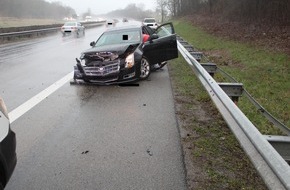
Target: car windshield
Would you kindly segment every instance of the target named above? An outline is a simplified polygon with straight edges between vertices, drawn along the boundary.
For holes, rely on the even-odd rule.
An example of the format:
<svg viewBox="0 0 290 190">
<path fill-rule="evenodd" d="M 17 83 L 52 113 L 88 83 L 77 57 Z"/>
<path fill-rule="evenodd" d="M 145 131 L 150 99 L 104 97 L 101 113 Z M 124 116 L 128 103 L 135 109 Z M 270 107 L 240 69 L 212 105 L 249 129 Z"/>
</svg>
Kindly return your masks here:
<svg viewBox="0 0 290 190">
<path fill-rule="evenodd" d="M 136 29 L 134 30 L 122 30 L 106 32 L 98 39 L 95 46 L 100 46 L 118 44 L 130 43 L 131 44 L 136 43 L 140 43 L 141 41 L 141 35 L 140 30 Z"/>
<path fill-rule="evenodd" d="M 65 23 L 64 26 L 75 26 L 77 24 L 73 22 L 67 22 L 69 23 Z"/>
</svg>

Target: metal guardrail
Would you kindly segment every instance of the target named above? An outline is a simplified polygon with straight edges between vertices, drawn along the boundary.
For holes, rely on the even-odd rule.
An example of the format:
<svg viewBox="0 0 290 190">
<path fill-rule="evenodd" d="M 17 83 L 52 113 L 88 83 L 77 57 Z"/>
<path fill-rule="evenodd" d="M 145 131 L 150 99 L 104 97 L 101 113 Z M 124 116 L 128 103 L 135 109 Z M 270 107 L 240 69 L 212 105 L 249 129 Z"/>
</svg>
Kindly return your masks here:
<svg viewBox="0 0 290 190">
<path fill-rule="evenodd" d="M 0 33 L 0 37 L 2 38 L 15 37 L 29 35 L 36 34 L 49 33 L 56 32 L 60 30 L 60 27 L 52 27 L 54 28 L 49 28 L 34 30 L 23 31 L 17 32 L 4 33 Z M 103 22 L 87 22 L 89 23 L 84 22 L 82 23 L 85 27 L 86 28 L 90 28 L 104 24 L 105 24 L 105 21 L 101 21 Z"/>
<path fill-rule="evenodd" d="M 243 89 L 243 93 L 248 99 L 257 109 L 259 111 L 273 124 L 287 135 L 290 136 L 290 129 L 287 127 L 281 122 L 273 116 L 263 107 L 256 101 L 246 89 Z M 224 71 L 221 68 L 217 67 L 217 70 L 223 74 L 223 76 L 224 76 L 230 80 L 230 81 L 235 82 L 239 82 L 234 79 L 234 78 Z"/>
<path fill-rule="evenodd" d="M 248 156 L 269 189 L 283 189 L 290 190 L 290 167 L 282 157 L 267 140 L 256 128 L 252 123 L 221 88 L 218 84 L 212 77 L 184 46 L 182 44 L 182 38 L 177 41 L 179 51 L 190 66 L 208 93 L 231 130 Z"/>
<path fill-rule="evenodd" d="M 45 29 L 33 30 L 26 31 L 16 32 L 4 33 L 0 33 L 0 37 L 5 37 L 20 36 L 31 34 L 44 33 L 50 32 L 54 32 L 60 29 L 59 27 L 54 27 L 56 28 L 49 28 Z"/>
</svg>

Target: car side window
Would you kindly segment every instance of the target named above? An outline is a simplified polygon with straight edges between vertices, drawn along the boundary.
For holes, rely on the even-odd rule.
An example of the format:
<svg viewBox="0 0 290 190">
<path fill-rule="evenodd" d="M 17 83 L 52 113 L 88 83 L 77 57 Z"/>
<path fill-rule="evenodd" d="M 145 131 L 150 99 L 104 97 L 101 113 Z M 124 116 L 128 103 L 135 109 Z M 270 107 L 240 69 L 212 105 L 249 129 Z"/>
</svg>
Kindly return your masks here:
<svg viewBox="0 0 290 190">
<path fill-rule="evenodd" d="M 142 26 L 142 32 L 143 34 L 147 34 L 150 35 L 154 33 L 154 30 L 147 26 Z"/>
<path fill-rule="evenodd" d="M 164 37 L 174 34 L 174 32 L 173 28 L 171 24 L 166 24 L 164 25 L 160 26 L 162 27 L 157 28 L 156 33 L 159 37 Z"/>
</svg>

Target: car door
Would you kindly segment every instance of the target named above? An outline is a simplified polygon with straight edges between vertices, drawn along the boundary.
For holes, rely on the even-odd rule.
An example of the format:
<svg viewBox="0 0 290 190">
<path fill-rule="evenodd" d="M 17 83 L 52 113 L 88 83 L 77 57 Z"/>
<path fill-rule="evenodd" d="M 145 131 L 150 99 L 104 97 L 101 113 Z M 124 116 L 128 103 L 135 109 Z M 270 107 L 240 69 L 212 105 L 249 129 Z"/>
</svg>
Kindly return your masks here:
<svg viewBox="0 0 290 190">
<path fill-rule="evenodd" d="M 151 34 L 149 40 L 143 44 L 143 55 L 149 60 L 150 64 L 161 63 L 161 62 L 170 60 L 178 57 L 178 52 L 176 39 L 176 35 L 172 23 L 167 23 L 160 26 L 156 29 L 154 34 Z"/>
</svg>

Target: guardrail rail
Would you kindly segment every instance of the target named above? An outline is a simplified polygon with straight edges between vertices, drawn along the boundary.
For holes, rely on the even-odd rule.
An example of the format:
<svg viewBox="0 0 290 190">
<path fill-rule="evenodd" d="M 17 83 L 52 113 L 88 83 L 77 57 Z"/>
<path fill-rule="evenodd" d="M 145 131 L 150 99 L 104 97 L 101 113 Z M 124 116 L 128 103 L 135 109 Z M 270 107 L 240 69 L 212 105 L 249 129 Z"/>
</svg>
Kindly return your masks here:
<svg viewBox="0 0 290 190">
<path fill-rule="evenodd" d="M 290 190 L 290 167 L 286 161 L 290 161 L 290 136 L 265 136 L 261 134 L 253 124 L 236 105 L 237 100 L 245 91 L 242 84 L 236 81 L 232 81 L 235 83 L 217 83 L 213 77 L 215 72 L 217 72 L 218 68 L 215 64 L 209 63 L 199 63 L 203 56 L 202 52 L 196 51 L 193 47 L 180 37 L 178 35 L 178 49 L 180 53 L 193 70 L 195 74 L 206 90 L 229 127 L 250 159 L 256 169 L 269 189 L 283 189 Z M 273 123 L 278 125 L 281 130 L 288 135 L 290 135 L 290 129 L 275 120 Z M 262 108 L 256 101 L 256 107 Z"/>
<path fill-rule="evenodd" d="M 28 30 L 16 32 L 0 33 L 0 40 L 10 40 L 10 38 L 17 37 L 21 37 L 25 36 L 26 37 L 45 34 L 48 33 L 52 33 L 60 31 L 60 27 L 63 25 L 61 25 L 58 27 L 47 28 L 47 26 L 43 26 L 44 29 L 30 30 Z M 102 21 L 98 22 L 82 22 L 82 23 L 85 27 L 86 28 L 90 28 L 105 24 L 105 21 Z"/>
</svg>

